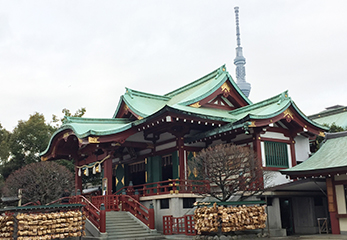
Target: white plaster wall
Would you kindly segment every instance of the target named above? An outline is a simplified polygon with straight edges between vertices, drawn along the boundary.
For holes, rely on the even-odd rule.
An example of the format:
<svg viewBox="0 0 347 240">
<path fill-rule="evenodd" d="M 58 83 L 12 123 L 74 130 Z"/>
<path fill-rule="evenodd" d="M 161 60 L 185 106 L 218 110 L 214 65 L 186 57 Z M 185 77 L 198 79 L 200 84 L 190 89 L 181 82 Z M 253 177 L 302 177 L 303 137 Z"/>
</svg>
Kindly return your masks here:
<svg viewBox="0 0 347 240">
<path fill-rule="evenodd" d="M 268 131 L 266 132 L 265 133 L 260 135 L 262 137 L 271 138 L 285 140 L 290 140 L 289 138 L 284 136 L 283 133 L 271 132 Z"/>
<path fill-rule="evenodd" d="M 347 234 L 347 219 L 345 218 L 339 218 L 340 231 L 342 235 L 343 233 L 343 235 Z"/>
<path fill-rule="evenodd" d="M 309 158 L 310 151 L 309 144 L 309 139 L 300 135 L 298 135 L 298 136 L 294 138 L 295 144 L 295 149 L 296 161 L 304 161 Z"/>
<path fill-rule="evenodd" d="M 293 164 L 292 164 L 291 149 L 289 144 L 287 144 L 287 148 L 288 160 L 288 165 L 289 167 L 287 168 L 291 168 Z"/>
<path fill-rule="evenodd" d="M 346 203 L 344 187 L 343 185 L 337 185 L 335 186 L 336 196 L 337 204 L 338 214 L 346 214 Z"/>
<path fill-rule="evenodd" d="M 293 181 L 291 180 L 286 178 L 286 176 L 281 174 L 280 172 L 274 171 L 264 171 L 264 188 L 271 187 L 278 185 L 284 184 Z"/>
<path fill-rule="evenodd" d="M 185 215 L 190 209 L 191 208 L 183 208 L 183 198 L 177 197 L 169 197 L 169 208 L 167 209 L 160 209 L 160 198 L 146 201 L 141 201 L 141 202 L 145 207 L 149 208 L 151 202 L 152 203 L 153 203 L 154 208 L 155 220 L 155 227 L 157 231 L 162 232 L 163 230 L 163 216 L 167 216 L 171 215 L 174 217 L 181 217 Z"/>
</svg>

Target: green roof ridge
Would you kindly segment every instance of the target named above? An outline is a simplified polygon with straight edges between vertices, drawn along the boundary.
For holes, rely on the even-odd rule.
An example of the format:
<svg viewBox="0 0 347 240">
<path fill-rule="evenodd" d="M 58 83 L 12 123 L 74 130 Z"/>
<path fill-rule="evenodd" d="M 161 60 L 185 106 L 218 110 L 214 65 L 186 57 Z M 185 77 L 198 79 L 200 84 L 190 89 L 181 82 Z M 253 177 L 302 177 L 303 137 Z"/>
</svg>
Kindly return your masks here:
<svg viewBox="0 0 347 240">
<path fill-rule="evenodd" d="M 342 106 L 334 109 L 329 110 L 325 110 L 319 113 L 308 116 L 311 119 L 315 119 L 319 118 L 333 115 L 337 113 L 341 113 L 345 111 L 346 111 L 347 107 L 346 106 Z"/>
<path fill-rule="evenodd" d="M 222 76 L 222 77 L 219 81 L 219 83 L 215 85 L 215 87 L 211 89 L 207 92 L 205 92 L 201 95 L 195 98 L 184 102 L 180 102 L 179 104 L 181 105 L 185 105 L 186 106 L 194 103 L 203 99 L 211 94 L 211 92 L 215 92 L 218 88 L 220 88 L 225 81 L 226 80 L 228 79 L 227 75 L 224 74 L 222 75 L 221 74 L 216 76 L 216 80 Z"/>
<path fill-rule="evenodd" d="M 131 89 L 130 88 L 126 88 L 126 92 L 125 94 L 129 95 L 132 99 L 132 96 L 136 96 L 148 98 L 153 99 L 165 101 L 169 101 L 171 99 L 170 97 L 154 94 L 143 92 Z"/>
<path fill-rule="evenodd" d="M 246 111 L 250 111 L 258 108 L 273 104 L 273 103 L 278 102 L 279 105 L 282 101 L 287 100 L 291 101 L 291 99 L 288 95 L 288 90 L 286 90 L 286 91 L 268 99 L 246 106 L 230 111 L 229 114 L 237 114 L 242 113 Z"/>
<path fill-rule="evenodd" d="M 224 68 L 225 70 L 225 64 L 223 65 L 217 69 L 206 75 L 196 80 L 181 87 L 164 95 L 164 96 L 171 97 L 181 93 L 199 85 L 209 80 L 217 75 L 218 75 L 219 71 Z"/>
<path fill-rule="evenodd" d="M 65 116 L 63 122 L 63 126 L 64 124 L 75 123 L 96 123 L 98 122 L 104 124 L 113 124 L 117 123 L 122 124 L 130 123 L 129 119 L 123 118 L 88 118 Z"/>
</svg>

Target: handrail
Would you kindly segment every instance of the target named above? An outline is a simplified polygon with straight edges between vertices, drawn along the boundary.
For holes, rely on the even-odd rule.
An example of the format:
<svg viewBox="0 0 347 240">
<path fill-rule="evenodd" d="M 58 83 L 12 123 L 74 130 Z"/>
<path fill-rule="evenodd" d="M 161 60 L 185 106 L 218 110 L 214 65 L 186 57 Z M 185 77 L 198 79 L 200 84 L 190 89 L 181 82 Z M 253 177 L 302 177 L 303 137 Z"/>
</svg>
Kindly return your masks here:
<svg viewBox="0 0 347 240">
<path fill-rule="evenodd" d="M 29 202 L 23 205 L 20 206 L 24 207 L 23 206 L 33 205 L 38 206 L 36 205 L 41 205 L 40 201 L 35 201 L 37 202 Z"/>
<path fill-rule="evenodd" d="M 208 180 L 189 180 L 171 179 L 168 180 L 157 182 L 143 184 L 139 185 L 129 186 L 125 186 L 118 190 L 112 195 L 117 195 L 121 194 L 125 190 L 128 195 L 134 195 L 137 189 L 139 196 L 150 196 L 159 194 L 180 193 L 205 193 L 207 188 L 211 187 Z"/>
<path fill-rule="evenodd" d="M 120 195 L 120 196 L 122 200 L 122 207 L 124 211 L 128 211 L 131 213 L 145 224 L 151 229 L 155 229 L 154 222 L 154 211 L 153 207 L 149 207 L 151 208 L 149 209 L 132 197 L 128 195 Z"/>
<path fill-rule="evenodd" d="M 131 196 L 127 195 L 103 195 L 101 196 L 93 196 L 92 198 L 92 202 L 97 206 L 101 206 L 102 202 L 103 204 L 104 202 L 106 211 L 127 211 L 131 213 L 145 224 L 151 229 L 154 229 L 154 209 L 152 208 L 149 209 L 143 205 L 137 200 Z"/>
<path fill-rule="evenodd" d="M 84 211 L 85 209 L 86 216 L 100 231 L 101 232 L 105 232 L 105 228 L 106 220 L 104 216 L 101 216 L 105 214 L 101 214 L 101 210 L 96 207 L 96 206 L 83 196 L 81 195 L 76 196 L 70 197 L 70 203 L 80 203 L 84 205 L 85 205 Z"/>
</svg>

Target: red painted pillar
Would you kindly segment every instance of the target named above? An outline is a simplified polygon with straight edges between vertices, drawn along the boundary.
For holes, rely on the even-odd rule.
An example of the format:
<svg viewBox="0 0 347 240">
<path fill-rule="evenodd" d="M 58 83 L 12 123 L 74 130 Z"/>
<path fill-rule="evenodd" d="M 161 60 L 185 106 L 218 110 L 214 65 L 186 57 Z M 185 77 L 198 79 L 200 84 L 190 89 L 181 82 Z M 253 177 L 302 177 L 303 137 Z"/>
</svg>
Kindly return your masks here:
<svg viewBox="0 0 347 240">
<path fill-rule="evenodd" d="M 292 167 L 296 166 L 296 161 L 295 146 L 295 142 L 293 137 L 291 137 L 290 140 L 291 141 L 290 144 L 291 157 L 292 163 Z"/>
<path fill-rule="evenodd" d="M 82 176 L 78 176 L 79 167 L 78 169 L 75 165 L 75 192 L 76 194 L 78 188 L 80 191 L 81 193 L 82 191 Z"/>
<path fill-rule="evenodd" d="M 186 180 L 186 169 L 185 171 L 186 165 L 186 158 L 184 148 L 184 141 L 183 137 L 178 137 L 177 140 L 178 151 L 179 163 L 179 179 L 182 180 Z"/>
<path fill-rule="evenodd" d="M 335 186 L 334 182 L 333 177 L 327 177 L 326 180 L 327 193 L 328 201 L 328 207 L 330 216 L 330 220 L 332 232 L 332 234 L 340 234 L 339 220 L 336 216 L 338 212 L 337 211 L 337 206 L 336 197 Z"/>
<path fill-rule="evenodd" d="M 151 203 L 148 211 L 149 215 L 149 228 L 151 229 L 155 229 L 155 222 L 154 207 L 152 203 Z"/>
<path fill-rule="evenodd" d="M 106 212 L 104 203 L 102 203 L 100 209 L 100 231 L 101 233 L 105 233 L 106 231 Z"/>
<path fill-rule="evenodd" d="M 263 167 L 262 159 L 261 144 L 261 139 L 259 131 L 259 129 L 255 129 L 255 133 L 253 135 L 253 148 L 255 152 L 256 157 L 258 162 L 257 166 L 261 168 Z M 256 183 L 257 187 L 263 189 L 264 187 L 264 181 L 263 177 L 259 177 L 261 178 L 258 178 L 258 182 Z"/>
<path fill-rule="evenodd" d="M 103 164 L 104 170 L 104 178 L 108 179 L 106 184 L 107 186 L 107 190 L 106 195 L 111 195 L 112 193 L 112 181 L 113 173 L 112 164 L 112 160 L 113 159 L 109 158 L 105 160 Z"/>
</svg>

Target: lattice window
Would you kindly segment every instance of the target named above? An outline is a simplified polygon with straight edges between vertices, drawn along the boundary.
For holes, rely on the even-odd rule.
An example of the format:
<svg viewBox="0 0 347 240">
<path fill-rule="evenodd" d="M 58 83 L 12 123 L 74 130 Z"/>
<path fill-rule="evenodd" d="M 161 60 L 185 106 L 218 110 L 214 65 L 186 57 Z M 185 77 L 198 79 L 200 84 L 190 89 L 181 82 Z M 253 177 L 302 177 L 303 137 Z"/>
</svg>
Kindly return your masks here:
<svg viewBox="0 0 347 240">
<path fill-rule="evenodd" d="M 165 155 L 167 156 L 162 156 L 162 165 L 163 167 L 172 165 L 172 155 Z"/>
<path fill-rule="evenodd" d="M 288 160 L 288 156 L 287 145 L 286 143 L 274 142 L 266 141 L 264 142 L 265 150 L 266 167 L 272 167 L 287 168 L 289 167 Z"/>
<path fill-rule="evenodd" d="M 130 164 L 129 167 L 130 173 L 136 173 L 145 171 L 145 162 L 143 161 L 144 162 Z"/>
</svg>

